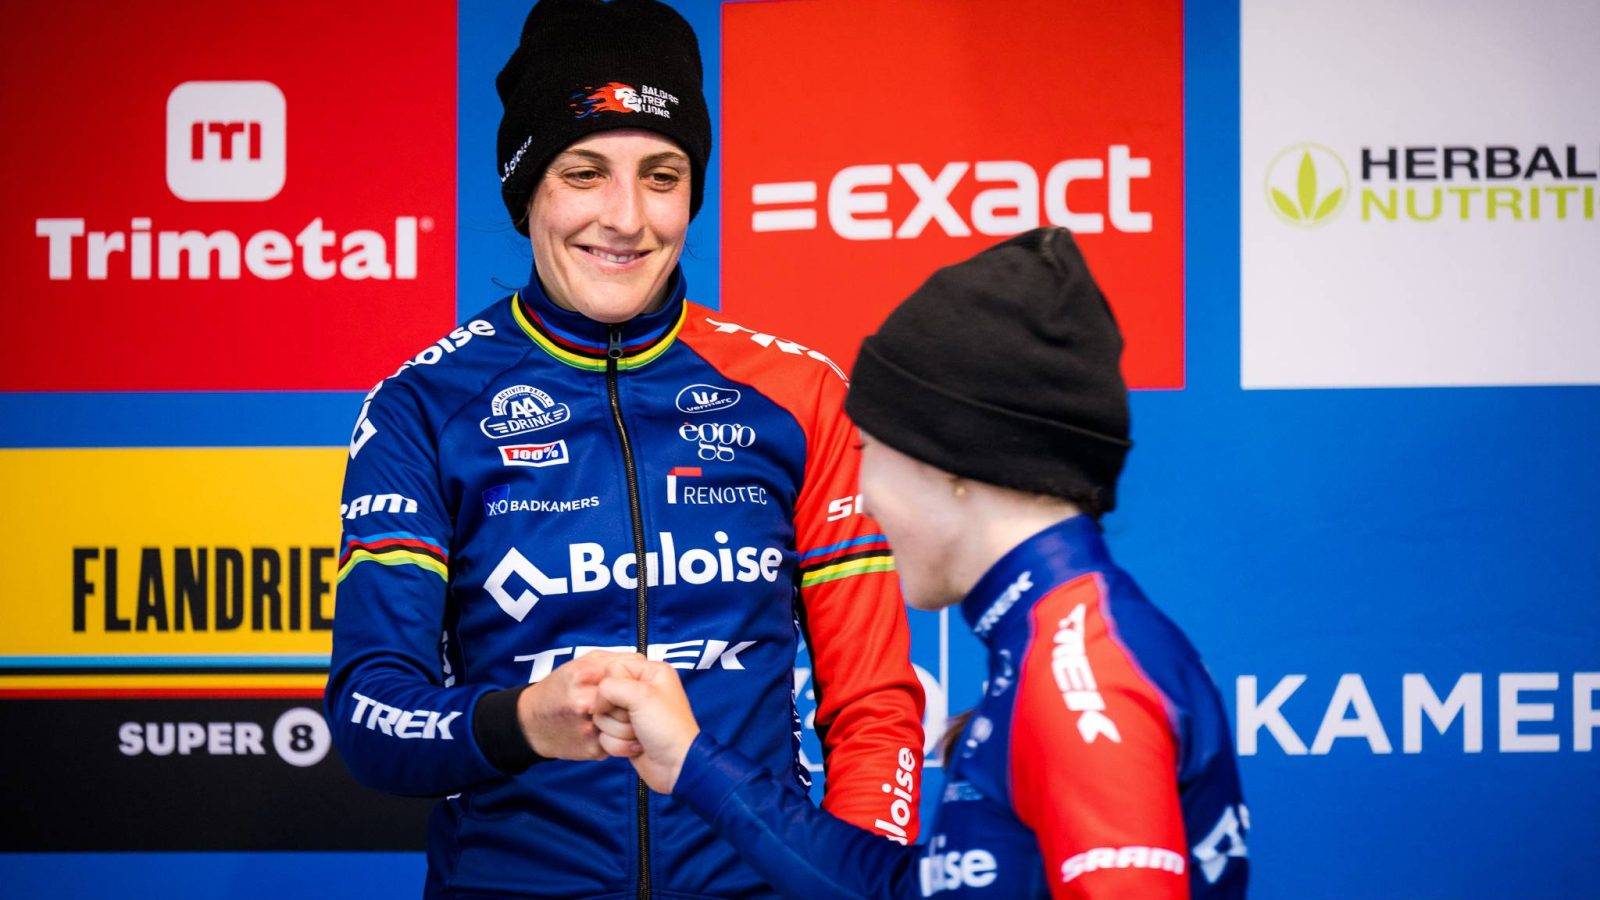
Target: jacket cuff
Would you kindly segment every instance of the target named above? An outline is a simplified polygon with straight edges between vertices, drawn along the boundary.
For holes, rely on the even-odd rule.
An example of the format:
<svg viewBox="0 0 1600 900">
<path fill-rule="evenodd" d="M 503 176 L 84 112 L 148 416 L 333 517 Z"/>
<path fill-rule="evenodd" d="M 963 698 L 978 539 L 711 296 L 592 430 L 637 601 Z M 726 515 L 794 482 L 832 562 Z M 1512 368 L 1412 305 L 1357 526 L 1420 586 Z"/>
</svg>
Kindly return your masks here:
<svg viewBox="0 0 1600 900">
<path fill-rule="evenodd" d="M 673 797 L 686 803 L 708 822 L 714 822 L 718 811 L 739 786 L 762 771 L 757 765 L 736 751 L 723 746 L 702 730 L 689 748 L 672 793 Z"/>
<path fill-rule="evenodd" d="M 518 698 L 528 685 L 489 692 L 480 697 L 474 708 L 472 735 L 484 757 L 501 772 L 510 775 L 518 774 L 545 758 L 534 750 L 524 733 L 518 720 L 517 710 Z"/>
</svg>

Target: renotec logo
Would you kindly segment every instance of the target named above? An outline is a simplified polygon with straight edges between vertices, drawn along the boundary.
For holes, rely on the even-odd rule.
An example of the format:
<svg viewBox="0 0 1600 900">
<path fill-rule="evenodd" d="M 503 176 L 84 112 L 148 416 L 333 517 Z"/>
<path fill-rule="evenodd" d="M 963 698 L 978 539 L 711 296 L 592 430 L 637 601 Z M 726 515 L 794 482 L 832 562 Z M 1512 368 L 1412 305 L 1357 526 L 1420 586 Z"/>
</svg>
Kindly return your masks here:
<svg viewBox="0 0 1600 900">
<path fill-rule="evenodd" d="M 1349 196 L 1349 174 L 1342 160 L 1332 150 L 1314 143 L 1301 143 L 1281 151 L 1268 166 L 1266 189 L 1269 206 L 1285 222 L 1304 227 L 1315 227 L 1328 221 L 1340 211 Z"/>
<path fill-rule="evenodd" d="M 246 275 L 263 280 L 282 280 L 299 272 L 314 280 L 416 280 L 418 234 L 435 230 L 431 216 L 397 216 L 388 230 L 358 229 L 341 233 L 325 226 L 323 216 L 314 217 L 294 234 L 272 228 L 243 236 L 231 230 L 156 229 L 151 216 L 132 215 L 127 230 L 100 230 L 81 217 L 36 218 L 36 237 L 46 239 L 49 280 L 111 280 L 114 276 L 135 280 L 237 280 Z M 268 81 L 190 81 L 176 86 L 169 95 L 166 111 L 166 183 L 173 196 L 189 202 L 262 202 L 278 197 L 287 179 L 286 100 L 280 88 Z"/>
<path fill-rule="evenodd" d="M 277 85 L 264 81 L 197 82 L 181 83 L 169 93 L 166 109 L 166 180 L 173 195 L 188 201 L 266 201 L 278 195 L 286 178 L 286 99 Z"/>
<path fill-rule="evenodd" d="M 1353 173 L 1342 155 L 1321 144 L 1305 142 L 1282 149 L 1267 166 L 1264 201 L 1279 219 L 1293 226 L 1311 228 L 1331 222 L 1355 199 L 1361 222 L 1492 222 L 1595 221 L 1600 206 L 1600 153 L 1585 145 L 1441 144 L 1362 146 L 1348 158 L 1360 162 Z"/>
<path fill-rule="evenodd" d="M 934 176 L 917 163 L 856 165 L 845 167 L 833 175 L 827 188 L 826 209 L 829 228 L 842 238 L 853 240 L 913 239 L 920 237 L 934 224 L 950 237 L 965 237 L 975 233 L 994 236 L 1020 234 L 1047 222 L 1084 235 L 1111 230 L 1142 234 L 1153 230 L 1153 214 L 1132 209 L 1131 182 L 1151 177 L 1151 159 L 1133 155 L 1128 145 L 1110 145 L 1105 158 L 1062 159 L 1042 174 L 1027 162 L 1012 160 L 946 162 Z M 817 181 L 796 181 L 753 184 L 751 229 L 756 232 L 817 230 Z M 1106 209 L 1072 209 L 1068 201 L 1069 186 L 1080 181 L 1106 181 Z M 897 177 L 916 195 L 916 204 L 901 222 L 889 218 L 888 188 Z M 970 173 L 981 189 L 967 210 L 956 210 L 949 197 Z"/>
</svg>

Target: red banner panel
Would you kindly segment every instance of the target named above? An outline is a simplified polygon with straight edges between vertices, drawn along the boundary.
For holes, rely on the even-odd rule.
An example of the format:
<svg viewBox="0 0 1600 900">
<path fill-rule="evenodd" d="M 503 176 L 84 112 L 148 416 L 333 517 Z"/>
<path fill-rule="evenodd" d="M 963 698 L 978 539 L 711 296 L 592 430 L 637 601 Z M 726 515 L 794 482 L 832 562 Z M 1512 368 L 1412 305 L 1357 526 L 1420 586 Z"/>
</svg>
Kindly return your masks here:
<svg viewBox="0 0 1600 900">
<path fill-rule="evenodd" d="M 933 271 L 1022 231 L 1051 223 L 1073 229 L 1127 336 L 1124 372 L 1133 388 L 1183 387 L 1182 7 L 1168 2 L 1063 5 L 1057 0 L 1008 3 L 838 0 L 736 4 L 724 6 L 722 308 L 731 318 L 818 349 L 849 367 L 860 338 Z"/>
<path fill-rule="evenodd" d="M 134 4 L 83 2 L 25 4 L 11 11 L 6 55 L 0 58 L 0 120 L 8 125 L 0 156 L 10 186 L 0 217 L 0 257 L 9 348 L 0 358 L 0 391 L 364 389 L 454 322 L 456 21 L 453 4 L 409 4 L 403 13 L 382 2 L 233 4 L 179 0 Z"/>
</svg>

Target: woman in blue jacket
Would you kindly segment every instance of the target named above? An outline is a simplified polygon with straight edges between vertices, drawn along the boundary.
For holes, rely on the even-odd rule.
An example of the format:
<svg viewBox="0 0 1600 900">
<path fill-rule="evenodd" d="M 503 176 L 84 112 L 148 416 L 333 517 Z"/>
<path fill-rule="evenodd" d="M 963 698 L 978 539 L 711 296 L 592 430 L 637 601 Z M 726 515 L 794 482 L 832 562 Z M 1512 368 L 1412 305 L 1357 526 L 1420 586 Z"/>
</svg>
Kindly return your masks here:
<svg viewBox="0 0 1600 900">
<path fill-rule="evenodd" d="M 936 273 L 863 344 L 845 406 L 864 439 L 861 491 L 895 550 L 907 602 L 928 611 L 956 605 L 989 652 L 985 695 L 950 747 L 946 788 L 926 844 L 900 847 L 815 809 L 802 794 L 725 744 L 735 736 L 702 732 L 672 669 L 640 659 L 612 661 L 595 721 L 606 751 L 629 758 L 650 787 L 683 800 L 719 831 L 767 880 L 795 898 L 925 896 L 948 892 L 999 897 L 1237 897 L 1245 893 L 1247 821 L 1224 707 L 1194 648 L 1109 557 L 1097 521 L 1115 503 L 1115 488 L 1129 443 L 1127 393 L 1119 372 L 1121 335 L 1069 232 L 1040 228 Z M 884 776 L 883 793 L 902 798 L 915 760 Z"/>
</svg>

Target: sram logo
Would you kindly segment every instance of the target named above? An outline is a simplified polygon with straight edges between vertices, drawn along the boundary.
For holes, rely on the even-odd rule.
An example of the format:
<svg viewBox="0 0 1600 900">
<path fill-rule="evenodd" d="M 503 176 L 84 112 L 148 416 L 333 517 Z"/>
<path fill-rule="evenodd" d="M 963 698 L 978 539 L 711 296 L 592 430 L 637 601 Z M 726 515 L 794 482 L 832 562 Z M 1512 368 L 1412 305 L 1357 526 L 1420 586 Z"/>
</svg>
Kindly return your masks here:
<svg viewBox="0 0 1600 900">
<path fill-rule="evenodd" d="M 826 203 L 827 224 L 835 234 L 849 240 L 915 239 L 934 224 L 950 237 L 966 237 L 975 233 L 998 236 L 1017 234 L 1050 223 L 1080 234 L 1105 232 L 1108 219 L 1112 230 L 1128 233 L 1152 232 L 1153 214 L 1132 209 L 1131 182 L 1151 177 L 1151 159 L 1134 155 L 1128 145 L 1112 144 L 1103 158 L 1080 158 L 1060 160 L 1043 173 L 1022 160 L 948 161 L 933 175 L 917 163 L 853 165 L 839 170 L 829 181 Z M 752 203 L 759 208 L 752 213 L 751 230 L 758 232 L 817 229 L 817 181 L 756 183 L 752 187 Z M 1075 182 L 1105 181 L 1105 208 L 1075 210 L 1069 206 L 1069 189 Z M 916 195 L 916 204 L 899 223 L 884 214 L 890 208 L 887 189 L 897 178 Z M 965 210 L 958 210 L 949 198 L 970 172 L 980 190 Z"/>
<path fill-rule="evenodd" d="M 508 615 L 521 622 L 543 597 L 600 591 L 614 584 L 629 591 L 637 587 L 638 563 L 635 553 L 623 553 L 608 563 L 604 546 L 593 541 L 568 545 L 567 576 L 551 577 L 514 547 L 509 549 L 484 583 L 485 590 Z M 646 553 L 647 586 L 684 584 L 776 582 L 783 562 L 783 551 L 777 547 L 728 547 L 729 534 L 719 530 L 714 535 L 716 549 L 692 548 L 679 553 L 674 536 L 669 532 L 659 532 L 661 551 Z"/>
</svg>

